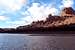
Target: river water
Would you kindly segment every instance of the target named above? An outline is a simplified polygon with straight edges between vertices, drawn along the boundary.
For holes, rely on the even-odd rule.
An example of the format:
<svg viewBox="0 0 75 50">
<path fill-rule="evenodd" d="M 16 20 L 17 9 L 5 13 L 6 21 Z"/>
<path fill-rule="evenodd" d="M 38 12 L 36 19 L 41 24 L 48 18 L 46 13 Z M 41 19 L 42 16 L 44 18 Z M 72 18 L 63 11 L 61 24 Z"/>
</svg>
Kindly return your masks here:
<svg viewBox="0 0 75 50">
<path fill-rule="evenodd" d="M 38 34 L 0 34 L 0 50 L 75 50 L 75 35 L 73 34 L 40 34 L 42 35 Z"/>
</svg>

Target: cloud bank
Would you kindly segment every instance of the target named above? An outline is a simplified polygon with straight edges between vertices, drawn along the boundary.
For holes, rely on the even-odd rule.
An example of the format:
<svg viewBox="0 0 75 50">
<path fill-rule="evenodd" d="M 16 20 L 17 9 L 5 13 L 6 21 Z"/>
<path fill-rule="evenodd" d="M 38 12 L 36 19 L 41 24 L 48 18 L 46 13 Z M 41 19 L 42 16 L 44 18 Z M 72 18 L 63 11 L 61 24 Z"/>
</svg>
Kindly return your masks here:
<svg viewBox="0 0 75 50">
<path fill-rule="evenodd" d="M 21 9 L 21 8 L 26 1 L 27 0 L 0 0 L 0 7 L 3 7 L 7 10 L 15 11 Z"/>
<path fill-rule="evenodd" d="M 26 12 L 29 12 L 27 14 L 30 16 L 33 21 L 41 20 L 45 20 L 49 14 L 56 15 L 58 13 L 58 9 L 57 9 L 50 4 L 49 5 L 43 4 L 45 5 L 40 5 L 40 3 L 33 3 L 31 7 L 28 8 Z"/>
</svg>

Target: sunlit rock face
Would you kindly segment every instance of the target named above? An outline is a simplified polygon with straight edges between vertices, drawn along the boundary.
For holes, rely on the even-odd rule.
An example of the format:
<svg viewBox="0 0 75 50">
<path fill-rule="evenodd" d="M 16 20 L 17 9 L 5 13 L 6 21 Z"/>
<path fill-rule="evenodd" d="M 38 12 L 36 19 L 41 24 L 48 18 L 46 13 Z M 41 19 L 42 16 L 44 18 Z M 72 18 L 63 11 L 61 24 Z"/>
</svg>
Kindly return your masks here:
<svg viewBox="0 0 75 50">
<path fill-rule="evenodd" d="M 61 12 L 61 16 L 74 16 L 75 14 L 75 9 L 74 11 L 72 7 L 65 7 Z"/>
<path fill-rule="evenodd" d="M 75 23 L 75 9 L 74 11 L 72 7 L 65 7 L 61 12 L 61 14 L 57 16 L 52 16 L 51 14 L 47 16 L 49 17 L 45 19 L 47 20 L 45 21 L 41 21 L 35 22 L 31 25 L 34 25 L 31 27 L 35 27 L 33 26 L 38 27 L 55 27 L 53 26 L 59 27 L 61 25 L 67 25 Z M 61 16 L 60 17 L 60 15 L 61 15 Z"/>
<path fill-rule="evenodd" d="M 17 30 L 23 30 L 21 31 L 30 30 L 40 30 L 38 31 L 43 30 L 47 30 L 45 29 L 49 30 L 47 29 L 48 27 L 50 31 L 52 28 L 54 31 L 55 27 L 56 29 L 59 28 L 57 29 L 62 28 L 66 29 L 64 27 L 70 26 L 74 26 L 75 28 L 75 10 L 72 9 L 74 8 L 69 7 L 65 8 L 61 11 L 61 17 L 60 14 L 57 16 L 52 16 L 50 13 L 44 22 L 44 20 L 39 21 L 35 21 L 30 24 L 31 25 L 26 26 L 22 26 L 17 28 Z M 74 25 L 71 25 L 72 24 Z M 61 26 L 62 26 L 62 27 L 61 28 Z"/>
<path fill-rule="evenodd" d="M 71 24 L 75 23 L 75 10 L 71 7 L 67 7 L 63 9 L 61 15 L 61 16 L 66 17 L 64 21 L 63 22 L 63 23 L 68 25 Z"/>
</svg>

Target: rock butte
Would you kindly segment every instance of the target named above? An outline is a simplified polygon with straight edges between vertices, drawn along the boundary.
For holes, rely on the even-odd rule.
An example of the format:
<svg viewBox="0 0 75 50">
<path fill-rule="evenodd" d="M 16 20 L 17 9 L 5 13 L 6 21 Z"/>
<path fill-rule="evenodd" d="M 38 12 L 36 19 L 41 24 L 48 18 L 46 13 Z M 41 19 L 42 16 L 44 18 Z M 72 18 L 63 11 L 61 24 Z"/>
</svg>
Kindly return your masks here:
<svg viewBox="0 0 75 50">
<path fill-rule="evenodd" d="M 55 27 L 62 25 L 67 25 L 75 23 L 75 9 L 74 11 L 72 7 L 67 7 L 69 8 L 64 8 L 61 12 L 59 16 L 53 16 L 50 14 L 49 14 L 47 19 L 46 17 L 46 21 L 41 20 L 43 21 L 40 21 L 34 22 L 30 25 L 33 27 L 52 27 L 57 26 Z"/>
</svg>

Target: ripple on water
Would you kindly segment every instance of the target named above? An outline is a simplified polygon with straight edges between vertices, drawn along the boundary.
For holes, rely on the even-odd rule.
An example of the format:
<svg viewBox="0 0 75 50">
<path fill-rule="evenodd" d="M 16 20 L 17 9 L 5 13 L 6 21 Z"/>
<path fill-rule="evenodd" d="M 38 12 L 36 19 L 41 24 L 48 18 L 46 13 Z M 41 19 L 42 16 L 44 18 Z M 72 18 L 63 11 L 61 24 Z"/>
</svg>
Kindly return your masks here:
<svg viewBox="0 0 75 50">
<path fill-rule="evenodd" d="M 75 36 L 62 36 L 58 35 L 54 36 L 51 35 L 47 36 L 43 35 L 45 36 L 31 36 L 28 34 L 0 34 L 0 50 L 74 50 L 75 48 Z"/>
</svg>

